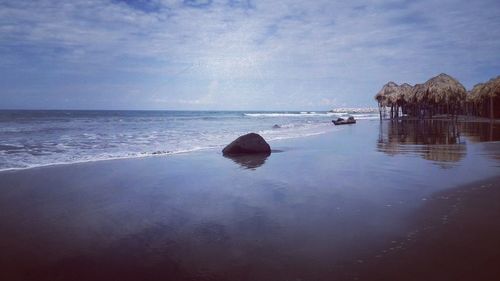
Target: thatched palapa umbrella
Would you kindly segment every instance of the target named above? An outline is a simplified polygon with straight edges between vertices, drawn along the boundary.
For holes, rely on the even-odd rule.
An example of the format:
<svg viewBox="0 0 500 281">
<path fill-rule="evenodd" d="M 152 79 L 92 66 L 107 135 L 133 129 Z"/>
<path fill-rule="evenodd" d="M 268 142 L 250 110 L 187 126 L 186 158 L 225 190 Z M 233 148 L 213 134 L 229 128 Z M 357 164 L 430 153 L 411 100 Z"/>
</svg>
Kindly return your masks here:
<svg viewBox="0 0 500 281">
<path fill-rule="evenodd" d="M 465 88 L 462 84 L 452 77 L 443 73 L 430 79 L 423 84 L 416 84 L 413 88 L 413 93 L 415 101 L 419 108 L 419 111 L 424 110 L 431 116 L 436 113 L 445 113 L 455 115 L 456 111 L 459 107 L 465 101 L 467 93 Z"/>
<path fill-rule="evenodd" d="M 394 114 L 394 107 L 395 105 L 396 107 L 399 96 L 399 86 L 395 83 L 391 81 L 383 86 L 381 90 L 376 94 L 375 98 L 378 102 L 380 118 L 382 119 L 382 114 L 381 109 L 387 107 L 391 107 L 391 118 L 393 118 Z"/>
<path fill-rule="evenodd" d="M 465 88 L 462 84 L 452 77 L 443 73 L 439 75 L 428 80 L 424 85 L 427 89 L 430 98 L 434 100 L 434 102 L 439 104 L 444 102 L 449 103 L 454 103 L 464 101 L 466 96 L 467 92 Z"/>
<path fill-rule="evenodd" d="M 463 85 L 455 79 L 447 74 L 442 73 L 421 84 L 416 84 L 412 86 L 406 83 L 399 86 L 393 82 L 388 83 L 379 91 L 375 97 L 379 105 L 380 115 L 382 119 L 382 108 L 391 107 L 390 119 L 399 117 L 399 111 L 401 108 L 402 113 L 408 116 L 419 117 L 429 116 L 431 119 L 434 114 L 446 114 L 454 116 L 461 113 L 465 113 L 493 118 L 500 118 L 500 76 L 492 79 L 485 83 L 479 83 L 468 93 Z"/>
<path fill-rule="evenodd" d="M 471 92 L 470 96 L 473 103 L 477 108 L 479 115 L 488 116 L 493 120 L 496 116 L 500 117 L 500 75 L 495 78 L 491 78 L 488 82 L 484 83 L 480 83 L 474 86 Z"/>
<path fill-rule="evenodd" d="M 415 84 L 412 90 L 412 94 L 414 98 L 413 101 L 418 103 L 423 102 L 427 99 L 427 92 L 426 88 L 424 84 Z"/>
<path fill-rule="evenodd" d="M 404 114 L 408 114 L 408 105 L 412 103 L 414 99 L 413 90 L 413 86 L 412 86 L 407 83 L 404 83 L 399 86 L 399 93 L 401 101 L 400 101 L 402 109 L 402 113 Z"/>
<path fill-rule="evenodd" d="M 426 87 L 425 89 L 424 84 L 416 84 L 414 87 L 406 83 L 399 86 L 400 95 L 401 99 L 402 113 L 411 116 L 419 116 L 420 114 L 421 103 L 422 103 L 426 100 L 427 94 Z"/>
<path fill-rule="evenodd" d="M 469 114 L 481 116 L 482 114 L 480 106 L 481 101 L 480 98 L 480 93 L 485 85 L 484 83 L 477 83 L 479 84 L 474 85 L 473 89 L 468 92 L 466 100 L 467 113 Z"/>
<path fill-rule="evenodd" d="M 414 97 L 413 94 L 413 86 L 412 86 L 407 83 L 404 83 L 399 86 L 401 94 L 405 102 L 409 103 L 410 101 L 411 103 Z"/>
</svg>

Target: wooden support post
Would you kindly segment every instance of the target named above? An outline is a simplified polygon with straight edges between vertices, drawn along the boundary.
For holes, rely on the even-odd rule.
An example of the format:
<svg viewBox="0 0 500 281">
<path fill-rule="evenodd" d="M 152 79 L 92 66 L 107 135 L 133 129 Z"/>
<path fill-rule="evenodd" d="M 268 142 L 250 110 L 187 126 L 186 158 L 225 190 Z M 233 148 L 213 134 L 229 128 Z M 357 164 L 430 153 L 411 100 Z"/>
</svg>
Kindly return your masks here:
<svg viewBox="0 0 500 281">
<path fill-rule="evenodd" d="M 492 121 L 495 117 L 494 116 L 494 100 L 492 95 L 490 95 L 490 118 Z"/>
</svg>

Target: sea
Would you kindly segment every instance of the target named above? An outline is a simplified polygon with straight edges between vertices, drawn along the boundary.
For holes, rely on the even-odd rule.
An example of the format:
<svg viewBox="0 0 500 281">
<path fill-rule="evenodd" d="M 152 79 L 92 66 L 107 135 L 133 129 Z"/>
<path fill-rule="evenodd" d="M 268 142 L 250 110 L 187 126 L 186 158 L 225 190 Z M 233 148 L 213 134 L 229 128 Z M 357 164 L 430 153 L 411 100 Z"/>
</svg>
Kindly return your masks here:
<svg viewBox="0 0 500 281">
<path fill-rule="evenodd" d="M 354 116 L 357 120 L 378 118 L 377 114 L 368 112 L 344 111 L 329 112 L 325 111 L 153 111 L 62 110 L 0 110 L 0 170 L 23 169 L 42 166 L 114 159 L 158 156 L 182 153 L 208 149 L 220 149 L 240 135 L 251 132 L 259 133 L 268 141 L 303 137 L 325 133 L 336 129 L 330 120 L 340 117 Z"/>
</svg>

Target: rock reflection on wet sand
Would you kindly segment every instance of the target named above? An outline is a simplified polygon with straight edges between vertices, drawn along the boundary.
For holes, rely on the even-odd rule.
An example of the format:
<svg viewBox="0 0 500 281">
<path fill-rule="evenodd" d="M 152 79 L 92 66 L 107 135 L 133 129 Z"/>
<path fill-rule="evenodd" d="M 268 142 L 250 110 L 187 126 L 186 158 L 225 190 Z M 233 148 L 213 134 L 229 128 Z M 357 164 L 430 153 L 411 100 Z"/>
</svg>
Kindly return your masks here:
<svg viewBox="0 0 500 281">
<path fill-rule="evenodd" d="M 265 164 L 267 158 L 272 154 L 268 153 L 258 153 L 256 154 L 227 155 L 223 156 L 225 157 L 232 160 L 237 164 L 244 168 L 249 169 L 255 169 Z"/>
</svg>

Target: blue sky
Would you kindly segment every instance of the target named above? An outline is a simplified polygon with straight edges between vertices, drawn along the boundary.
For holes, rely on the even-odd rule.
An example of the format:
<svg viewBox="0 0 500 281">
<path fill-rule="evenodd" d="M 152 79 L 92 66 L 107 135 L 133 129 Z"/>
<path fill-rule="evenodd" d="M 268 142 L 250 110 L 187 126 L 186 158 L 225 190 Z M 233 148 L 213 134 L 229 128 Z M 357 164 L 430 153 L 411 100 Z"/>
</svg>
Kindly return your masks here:
<svg viewBox="0 0 500 281">
<path fill-rule="evenodd" d="M 420 83 L 443 71 L 460 80 L 469 90 L 474 84 L 500 75 L 500 1 L 398 1 L 333 1 L 183 0 L 75 0 L 71 1 L 45 0 L 0 0 L 0 108 L 97 109 L 188 109 L 241 110 L 319 110 L 348 106 L 374 106 L 373 96 L 387 81 Z"/>
</svg>

